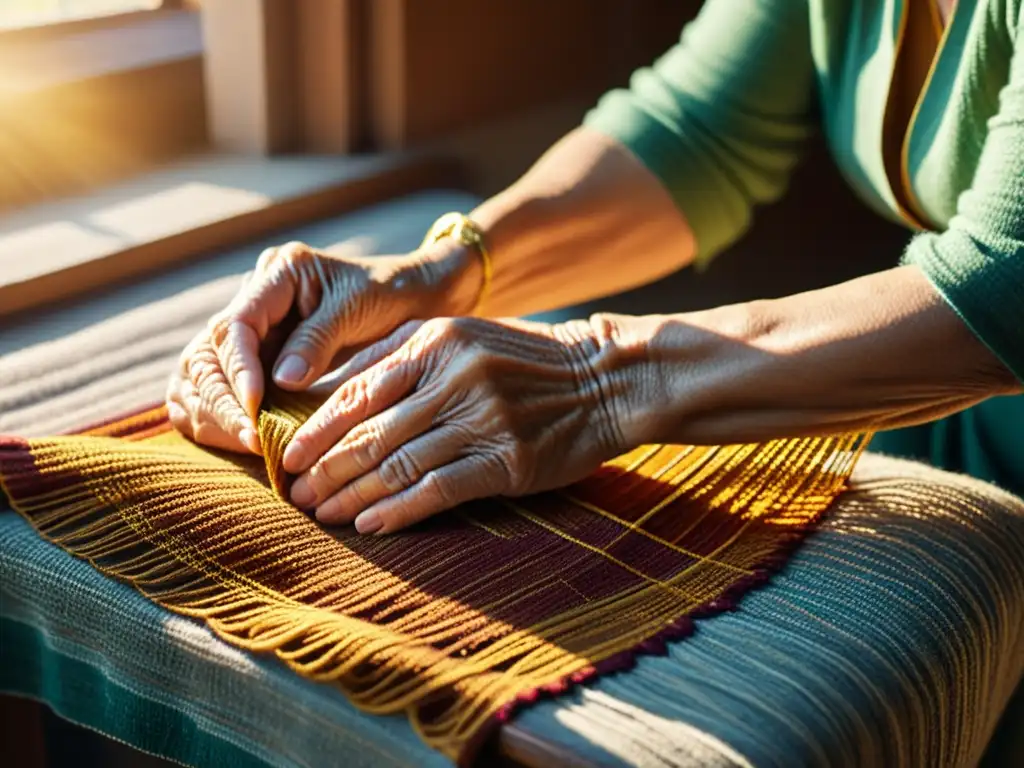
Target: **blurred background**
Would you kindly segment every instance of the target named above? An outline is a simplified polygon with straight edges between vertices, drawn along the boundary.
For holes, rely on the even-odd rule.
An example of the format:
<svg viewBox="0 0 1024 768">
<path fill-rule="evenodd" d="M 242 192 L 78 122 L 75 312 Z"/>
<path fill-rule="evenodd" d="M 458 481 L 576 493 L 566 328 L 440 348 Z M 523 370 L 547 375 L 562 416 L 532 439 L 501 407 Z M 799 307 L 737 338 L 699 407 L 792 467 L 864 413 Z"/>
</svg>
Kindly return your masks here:
<svg viewBox="0 0 1024 768">
<path fill-rule="evenodd" d="M 129 11 L 159 8 L 161 0 L 7 0 L 0 10 L 0 28 L 17 28 L 91 17 L 96 17 Z"/>
</svg>

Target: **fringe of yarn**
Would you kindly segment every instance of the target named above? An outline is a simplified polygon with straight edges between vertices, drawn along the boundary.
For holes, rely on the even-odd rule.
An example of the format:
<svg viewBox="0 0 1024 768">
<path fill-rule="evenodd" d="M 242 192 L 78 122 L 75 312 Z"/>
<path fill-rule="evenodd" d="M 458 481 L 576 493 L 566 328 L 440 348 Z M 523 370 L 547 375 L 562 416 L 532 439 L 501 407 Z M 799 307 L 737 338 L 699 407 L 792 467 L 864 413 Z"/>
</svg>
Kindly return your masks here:
<svg viewBox="0 0 1024 768">
<path fill-rule="evenodd" d="M 404 580 L 379 564 L 406 551 L 423 559 L 423 574 L 457 567 L 457 554 L 420 551 L 403 536 L 373 537 L 371 559 L 325 531 L 285 501 L 287 480 L 281 467 L 282 450 L 312 406 L 291 402 L 264 412 L 258 423 L 266 464 L 239 470 L 238 461 L 198 448 L 170 433 L 159 436 L 160 417 L 140 414 L 142 441 L 87 435 L 27 440 L 0 437 L 0 483 L 13 505 L 44 537 L 173 611 L 202 620 L 222 639 L 252 652 L 272 652 L 303 677 L 339 684 L 356 705 L 371 713 L 405 712 L 425 743 L 464 763 L 471 758 L 485 735 L 520 707 L 603 673 L 629 667 L 639 653 L 665 653 L 665 642 L 691 633 L 694 619 L 734 608 L 742 593 L 766 580 L 841 490 L 867 440 L 858 436 L 777 441 L 761 445 L 679 449 L 666 466 L 675 492 L 632 523 L 624 523 L 593 500 L 609 483 L 626 482 L 660 447 L 643 448 L 611 463 L 594 482 L 561 494 L 578 506 L 622 523 L 624 532 L 659 540 L 643 528 L 643 523 L 667 505 L 682 500 L 752 522 L 770 520 L 773 529 L 752 543 L 746 567 L 710 568 L 711 556 L 663 581 L 641 572 L 635 585 L 610 598 L 588 601 L 527 626 L 511 626 L 488 615 L 500 605 L 476 605 L 468 598 L 488 579 L 509 574 L 466 573 L 461 586 L 444 594 Z M 528 502 L 504 501 L 520 518 L 573 540 Z"/>
</svg>

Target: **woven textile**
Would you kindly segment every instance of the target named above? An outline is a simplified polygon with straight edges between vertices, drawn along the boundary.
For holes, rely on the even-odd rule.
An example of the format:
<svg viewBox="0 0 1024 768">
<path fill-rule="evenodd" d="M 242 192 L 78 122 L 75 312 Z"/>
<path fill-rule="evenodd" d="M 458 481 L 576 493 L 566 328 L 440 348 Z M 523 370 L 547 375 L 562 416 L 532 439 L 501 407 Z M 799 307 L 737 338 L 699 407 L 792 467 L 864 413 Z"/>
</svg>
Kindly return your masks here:
<svg viewBox="0 0 1024 768">
<path fill-rule="evenodd" d="M 197 447 L 170 430 L 161 407 L 76 436 L 0 442 L 0 477 L 12 502 L 44 535 L 174 610 L 204 619 L 218 634 L 252 651 L 275 651 L 291 668 L 315 680 L 337 682 L 359 707 L 378 714 L 405 711 L 424 740 L 451 757 L 468 759 L 489 725 L 506 720 L 517 704 L 632 663 L 635 653 L 665 653 L 665 640 L 689 634 L 694 617 L 728 609 L 744 590 L 765 580 L 843 487 L 863 442 L 856 436 L 713 448 L 646 446 L 606 465 L 591 478 L 565 492 L 473 505 L 402 536 L 362 537 L 347 529 L 328 533 L 282 499 L 285 480 L 278 463 L 284 444 L 316 404 L 280 401 L 259 418 L 266 459 L 229 457 Z"/>
<path fill-rule="evenodd" d="M 666 656 L 642 655 L 627 673 L 610 675 L 519 712 L 511 726 L 591 765 L 625 768 L 690 768 L 707 765 L 919 766 L 975 765 L 1024 667 L 1024 502 L 981 482 L 905 462 L 866 455 L 859 461 L 850 485 L 770 583 L 745 595 L 738 610 L 699 622 L 692 637 L 668 645 Z M 25 520 L 0 504 L 0 691 L 38 698 L 62 716 L 183 764 L 224 768 L 332 766 L 439 767 L 448 761 L 417 739 L 404 715 L 370 716 L 355 710 L 338 688 L 298 676 L 272 654 L 247 654 L 214 635 L 203 622 L 174 614 L 43 539 Z M 463 195 L 432 192 L 377 207 L 166 273 L 0 331 L 0 433 L 50 435 L 133 410 L 159 399 L 182 346 L 230 299 L 259 248 L 295 238 L 320 246 L 353 237 L 386 254 L 414 247 L 427 227 L 444 210 L 469 209 L 478 201 Z M 697 300 L 688 275 L 663 289 L 648 290 L 640 303 L 612 305 L 616 311 L 648 311 Z M 989 768 L 1020 765 L 1019 739 Z M 1019 715 L 1000 729 L 1010 737 L 1024 728 Z"/>
<path fill-rule="evenodd" d="M 768 585 L 745 596 L 739 610 L 698 622 L 694 636 L 669 645 L 667 656 L 641 656 L 635 667 L 524 710 L 512 721 L 515 728 L 593 765 L 639 768 L 672 768 L 717 765 L 790 768 L 795 765 L 862 766 L 974 766 L 1011 691 L 1024 669 L 1024 503 L 985 484 L 925 467 L 868 454 L 859 461 L 851 486 Z M 189 618 L 176 616 L 48 543 L 17 514 L 0 512 L 0 689 L 40 698 L 62 716 L 188 765 L 228 768 L 324 766 L 438 768 L 448 761 L 416 740 L 404 717 L 369 716 L 355 711 L 335 686 L 317 684 L 293 673 L 275 658 L 238 651 Z M 1017 768 L 1023 742 L 986 768 Z"/>
</svg>

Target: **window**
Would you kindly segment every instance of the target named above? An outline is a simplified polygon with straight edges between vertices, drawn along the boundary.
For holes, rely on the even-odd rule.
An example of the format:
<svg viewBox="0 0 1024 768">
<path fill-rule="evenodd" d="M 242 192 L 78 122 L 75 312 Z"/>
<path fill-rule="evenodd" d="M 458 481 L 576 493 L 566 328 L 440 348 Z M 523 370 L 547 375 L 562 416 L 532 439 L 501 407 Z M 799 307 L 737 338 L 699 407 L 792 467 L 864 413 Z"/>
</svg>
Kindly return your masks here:
<svg viewBox="0 0 1024 768">
<path fill-rule="evenodd" d="M 22 206 L 104 185 L 206 145 L 201 26 L 196 3 L 189 0 L 0 0 L 0 217 L 7 208 Z M 84 12 L 104 15 L 67 18 Z M 4 27 L 16 21 L 30 26 Z"/>
<path fill-rule="evenodd" d="M 164 0 L 1 0 L 0 5 L 0 30 L 39 26 L 47 24 L 113 15 L 128 12 L 144 10 L 154 10 L 165 4 Z"/>
</svg>

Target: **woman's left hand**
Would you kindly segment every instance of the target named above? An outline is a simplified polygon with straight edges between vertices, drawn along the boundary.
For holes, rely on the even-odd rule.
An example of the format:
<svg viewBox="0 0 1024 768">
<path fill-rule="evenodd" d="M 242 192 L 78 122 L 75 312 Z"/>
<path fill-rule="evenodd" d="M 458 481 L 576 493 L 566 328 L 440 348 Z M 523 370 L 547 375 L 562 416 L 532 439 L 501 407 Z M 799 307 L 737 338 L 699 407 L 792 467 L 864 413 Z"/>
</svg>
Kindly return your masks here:
<svg viewBox="0 0 1024 768">
<path fill-rule="evenodd" d="M 290 492 L 296 506 L 315 510 L 318 521 L 331 524 L 354 523 L 360 533 L 391 533 L 466 501 L 495 495 L 518 496 L 563 486 L 585 477 L 605 461 L 629 449 L 622 432 L 629 387 L 610 373 L 600 326 L 581 321 L 557 325 L 459 318 L 411 322 L 348 361 L 338 372 L 343 383 L 295 435 L 284 455 L 284 469 L 298 476 Z"/>
</svg>

